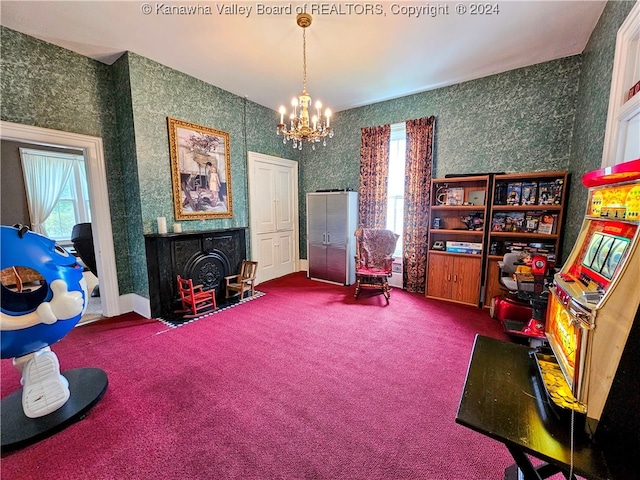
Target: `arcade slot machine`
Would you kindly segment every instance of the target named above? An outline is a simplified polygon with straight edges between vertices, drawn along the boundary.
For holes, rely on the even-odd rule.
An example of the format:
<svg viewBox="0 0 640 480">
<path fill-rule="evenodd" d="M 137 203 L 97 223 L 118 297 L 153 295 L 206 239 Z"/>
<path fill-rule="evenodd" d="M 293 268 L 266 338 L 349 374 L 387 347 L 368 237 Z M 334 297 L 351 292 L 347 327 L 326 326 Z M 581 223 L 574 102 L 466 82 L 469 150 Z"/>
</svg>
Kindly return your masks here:
<svg viewBox="0 0 640 480">
<path fill-rule="evenodd" d="M 589 191 L 586 212 L 576 243 L 561 270 L 555 274 L 547 311 L 545 334 L 554 355 L 536 354 L 538 366 L 550 400 L 561 408 L 571 410 L 585 416 L 585 430 L 592 436 L 598 427 L 620 360 L 635 319 L 638 315 L 640 299 L 640 159 L 587 173 L 581 181 Z"/>
</svg>

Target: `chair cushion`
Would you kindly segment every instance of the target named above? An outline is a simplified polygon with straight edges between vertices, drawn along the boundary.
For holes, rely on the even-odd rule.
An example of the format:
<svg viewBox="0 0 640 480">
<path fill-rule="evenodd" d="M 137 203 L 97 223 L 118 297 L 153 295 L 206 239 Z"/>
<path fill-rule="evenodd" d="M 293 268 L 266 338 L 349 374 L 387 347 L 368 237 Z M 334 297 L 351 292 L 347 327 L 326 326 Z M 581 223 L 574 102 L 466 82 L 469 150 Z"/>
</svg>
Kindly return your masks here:
<svg viewBox="0 0 640 480">
<path fill-rule="evenodd" d="M 388 269 L 369 267 L 364 266 L 364 267 L 359 268 L 355 271 L 357 275 L 372 276 L 380 275 L 381 276 L 388 276 L 389 272 Z"/>
<path fill-rule="evenodd" d="M 399 236 L 390 230 L 372 229 L 363 228 L 362 233 L 361 246 L 360 244 L 361 251 L 362 263 L 372 270 L 382 270 L 390 273 L 392 262 L 392 256 Z"/>
</svg>

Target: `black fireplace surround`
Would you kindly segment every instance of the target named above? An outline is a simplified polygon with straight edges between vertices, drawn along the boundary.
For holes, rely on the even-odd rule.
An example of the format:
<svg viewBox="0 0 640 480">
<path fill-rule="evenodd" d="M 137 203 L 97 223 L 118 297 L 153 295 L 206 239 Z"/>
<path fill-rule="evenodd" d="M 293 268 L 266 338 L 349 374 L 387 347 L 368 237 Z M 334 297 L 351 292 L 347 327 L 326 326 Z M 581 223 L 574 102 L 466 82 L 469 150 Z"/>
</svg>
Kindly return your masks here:
<svg viewBox="0 0 640 480">
<path fill-rule="evenodd" d="M 221 303 L 225 296 L 225 276 L 239 273 L 242 261 L 246 256 L 246 227 L 217 230 L 145 235 L 146 254 L 148 273 L 151 316 L 155 318 L 172 313 L 180 304 L 177 286 L 177 275 L 192 279 L 195 285 L 203 285 L 206 290 L 215 288 L 217 301 Z"/>
</svg>

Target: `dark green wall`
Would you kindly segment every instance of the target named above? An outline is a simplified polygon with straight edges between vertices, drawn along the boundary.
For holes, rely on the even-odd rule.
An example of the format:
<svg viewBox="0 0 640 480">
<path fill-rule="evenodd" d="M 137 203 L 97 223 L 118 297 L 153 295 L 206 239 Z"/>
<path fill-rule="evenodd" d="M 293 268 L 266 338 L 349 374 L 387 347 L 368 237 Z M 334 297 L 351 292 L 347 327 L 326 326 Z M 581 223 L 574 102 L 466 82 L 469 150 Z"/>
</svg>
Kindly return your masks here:
<svg viewBox="0 0 640 480">
<path fill-rule="evenodd" d="M 435 115 L 434 176 L 475 172 L 519 172 L 549 170 L 568 170 L 572 178 L 562 259 L 564 259 L 577 238 L 584 215 L 587 193 L 580 182 L 583 173 L 600 168 L 617 31 L 635 2 L 631 1 L 609 1 L 605 8 L 583 54 L 516 70 L 440 89 L 336 113 L 332 123 L 337 134 L 328 146 L 314 151 L 305 148 L 300 165 L 301 176 L 299 198 L 301 207 L 305 204 L 305 194 L 317 189 L 350 187 L 357 191 L 359 184 L 360 128 L 401 121 Z M 301 210 L 300 257 L 306 258 L 306 214 Z"/>
<path fill-rule="evenodd" d="M 134 284 L 134 292 L 147 297 L 148 286 L 147 269 L 145 258 L 144 234 L 156 232 L 156 218 L 165 216 L 170 227 L 174 221 L 174 215 L 167 121 L 167 116 L 228 132 L 230 137 L 231 182 L 233 209 L 233 218 L 226 219 L 181 221 L 184 231 L 192 231 L 249 226 L 248 201 L 247 150 L 279 156 L 284 154 L 282 140 L 274 135 L 277 114 L 271 110 L 129 51 L 113 66 L 123 80 L 119 87 L 118 111 L 121 130 L 125 194 L 127 202 L 136 206 L 128 212 L 129 232 L 129 252 Z"/>
<path fill-rule="evenodd" d="M 570 246 L 576 238 L 587 195 L 577 182 L 584 172 L 600 167 L 616 32 L 635 2 L 609 2 L 583 54 L 406 97 L 336 113 L 332 121 L 336 134 L 327 147 L 296 152 L 273 133 L 278 113 L 133 53 L 126 54 L 111 67 L 0 26 L 2 47 L 0 87 L 0 118 L 6 121 L 102 137 L 104 144 L 120 292 L 148 296 L 143 234 L 155 231 L 155 217 L 166 216 L 169 224 L 173 222 L 173 211 L 166 117 L 170 116 L 230 132 L 234 219 L 183 222 L 185 230 L 248 226 L 248 202 L 246 150 L 300 160 L 300 237 L 301 257 L 306 258 L 305 193 L 322 188 L 359 188 L 360 128 L 434 115 L 436 119 L 434 176 L 455 173 L 568 169 L 573 177 L 565 244 Z"/>
<path fill-rule="evenodd" d="M 148 280 L 146 272 L 146 260 L 144 255 L 135 255 L 135 246 L 139 244 L 143 235 L 142 228 L 142 218 L 140 206 L 140 191 L 138 173 L 136 166 L 136 142 L 134 129 L 132 99 L 128 58 L 128 54 L 124 53 L 112 66 L 113 84 L 118 135 L 120 148 L 119 153 L 122 160 L 122 176 L 116 180 L 120 185 L 123 191 L 122 203 L 118 203 L 117 207 L 125 219 L 126 248 L 118 251 L 118 255 L 126 255 L 130 266 L 132 285 L 130 291 L 146 296 L 148 289 Z M 112 201 L 111 206 L 115 207 Z"/>
<path fill-rule="evenodd" d="M 570 246 L 574 244 L 577 238 L 585 212 L 588 190 L 581 185 L 581 178 L 585 173 L 601 167 L 613 65 L 617 32 L 635 3 L 634 1 L 614 1 L 608 2 L 598 22 L 582 55 L 583 63 L 579 89 L 569 168 L 572 173 L 571 192 L 565 240 L 565 244 Z"/>
<path fill-rule="evenodd" d="M 568 169 L 581 61 L 580 56 L 573 56 L 414 95 L 337 113 L 334 122 L 336 135 L 325 148 L 314 151 L 306 150 L 301 165 L 301 205 L 304 205 L 304 193 L 321 188 L 359 188 L 360 128 L 435 115 L 434 177 L 455 174 L 489 172 L 520 172 Z M 301 245 L 302 256 L 306 256 L 306 218 L 302 218 Z"/>
<path fill-rule="evenodd" d="M 0 26 L 0 40 L 2 47 L 0 65 L 2 72 L 0 79 L 0 118 L 5 121 L 99 137 L 103 140 L 115 248 L 118 253 L 127 252 L 126 219 L 123 206 L 122 170 L 113 93 L 113 79 L 110 67 L 75 53 Z M 132 286 L 128 255 L 116 255 L 116 262 L 120 294 L 130 293 Z M 11 198 L 6 198 L 3 191 L 2 202 L 11 202 Z"/>
<path fill-rule="evenodd" d="M 166 215 L 169 226 L 173 223 L 173 209 L 167 123 L 169 116 L 230 132 L 234 218 L 230 219 L 182 222 L 184 230 L 199 230 L 248 225 L 248 196 L 246 150 L 294 158 L 293 152 L 285 151 L 281 138 L 275 136 L 276 112 L 133 53 L 127 53 L 110 67 L 69 51 L 0 26 L 2 49 L 2 72 L 0 96 L 1 118 L 6 121 L 102 137 L 104 146 L 120 294 L 135 293 L 148 298 L 148 283 L 143 234 L 155 232 L 155 218 Z M 12 201 L 3 196 L 2 202 Z"/>
</svg>

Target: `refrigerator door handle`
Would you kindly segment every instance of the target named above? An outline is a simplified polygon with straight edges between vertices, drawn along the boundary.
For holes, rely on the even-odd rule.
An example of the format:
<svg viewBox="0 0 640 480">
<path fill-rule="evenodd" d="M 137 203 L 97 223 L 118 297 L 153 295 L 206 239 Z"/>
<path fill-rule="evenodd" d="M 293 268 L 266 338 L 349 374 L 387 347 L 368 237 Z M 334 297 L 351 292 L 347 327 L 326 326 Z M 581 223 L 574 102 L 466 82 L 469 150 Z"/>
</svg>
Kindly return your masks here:
<svg viewBox="0 0 640 480">
<path fill-rule="evenodd" d="M 329 244 L 331 243 L 330 232 L 327 232 L 327 243 Z"/>
</svg>

